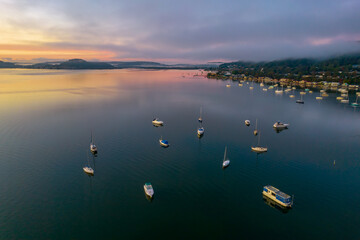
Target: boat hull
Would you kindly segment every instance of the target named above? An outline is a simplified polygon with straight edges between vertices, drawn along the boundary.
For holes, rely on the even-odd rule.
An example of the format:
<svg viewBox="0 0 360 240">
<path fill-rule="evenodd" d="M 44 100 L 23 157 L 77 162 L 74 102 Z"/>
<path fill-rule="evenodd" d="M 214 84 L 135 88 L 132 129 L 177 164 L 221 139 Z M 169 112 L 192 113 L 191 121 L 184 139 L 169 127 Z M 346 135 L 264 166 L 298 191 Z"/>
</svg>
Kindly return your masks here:
<svg viewBox="0 0 360 240">
<path fill-rule="evenodd" d="M 267 152 L 267 148 L 263 147 L 251 147 L 251 150 L 254 152 L 259 153 L 263 153 Z"/>
<path fill-rule="evenodd" d="M 223 168 L 227 168 L 229 166 L 230 162 L 230 160 L 227 160 L 223 162 L 222 167 Z"/>
<path fill-rule="evenodd" d="M 264 191 L 262 192 L 263 196 L 264 196 L 275 202 L 277 204 L 283 207 L 287 208 L 291 208 L 293 206 L 290 204 L 286 204 L 280 201 L 270 194 L 270 193 Z"/>
</svg>

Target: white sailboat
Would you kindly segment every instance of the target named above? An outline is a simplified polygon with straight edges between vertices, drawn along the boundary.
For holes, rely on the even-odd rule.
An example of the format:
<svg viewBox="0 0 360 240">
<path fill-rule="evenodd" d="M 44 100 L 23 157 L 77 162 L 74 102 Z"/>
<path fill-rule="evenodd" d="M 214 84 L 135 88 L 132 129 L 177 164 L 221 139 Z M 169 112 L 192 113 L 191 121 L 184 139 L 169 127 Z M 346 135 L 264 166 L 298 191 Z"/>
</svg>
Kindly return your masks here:
<svg viewBox="0 0 360 240">
<path fill-rule="evenodd" d="M 296 103 L 300 104 L 304 104 L 303 97 L 303 95 L 299 95 L 301 96 L 301 99 L 296 100 Z"/>
<path fill-rule="evenodd" d="M 228 160 L 227 157 L 227 145 L 225 148 L 224 157 L 222 165 L 222 168 L 225 168 L 229 166 L 230 162 L 229 158 Z"/>
<path fill-rule="evenodd" d="M 199 127 L 197 131 L 198 137 L 201 137 L 204 133 L 204 129 L 201 125 L 201 127 Z"/>
<path fill-rule="evenodd" d="M 258 145 L 255 147 L 251 147 L 251 150 L 254 152 L 258 153 L 262 153 L 267 152 L 268 148 L 267 150 L 267 147 L 261 147 L 260 144 L 260 134 L 259 132 L 258 141 Z"/>
<path fill-rule="evenodd" d="M 88 160 L 88 164 L 87 165 L 83 167 L 83 171 L 88 174 L 90 175 L 94 175 L 94 171 L 90 166 L 89 157 L 86 159 Z"/>
<path fill-rule="evenodd" d="M 98 153 L 97 152 L 97 147 L 94 142 L 92 133 L 91 131 L 91 136 L 90 151 L 94 154 Z"/>
<path fill-rule="evenodd" d="M 198 120 L 201 124 L 203 120 L 202 117 L 202 107 L 200 107 L 200 115 L 198 119 Z"/>
</svg>

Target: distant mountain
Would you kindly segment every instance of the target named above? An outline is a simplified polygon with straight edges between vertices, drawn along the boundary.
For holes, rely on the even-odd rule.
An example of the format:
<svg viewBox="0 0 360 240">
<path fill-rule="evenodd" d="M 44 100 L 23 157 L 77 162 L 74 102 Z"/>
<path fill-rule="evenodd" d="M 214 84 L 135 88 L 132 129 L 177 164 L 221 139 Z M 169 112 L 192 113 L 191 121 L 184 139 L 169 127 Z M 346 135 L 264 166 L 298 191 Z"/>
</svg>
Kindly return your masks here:
<svg viewBox="0 0 360 240">
<path fill-rule="evenodd" d="M 16 68 L 17 66 L 15 63 L 7 62 L 0 61 L 0 68 Z"/>
<path fill-rule="evenodd" d="M 150 69 L 195 69 L 212 68 L 217 66 L 213 64 L 200 64 L 196 65 L 188 64 L 181 64 L 169 65 L 156 62 L 146 61 L 133 61 L 125 62 L 121 61 L 101 62 L 89 62 L 82 59 L 71 59 L 64 62 L 48 62 L 38 63 L 30 65 L 18 65 L 14 63 L 8 62 L 4 62 L 0 61 L 0 68 L 19 68 L 42 69 L 103 69 L 120 69 L 127 68 Z"/>
</svg>

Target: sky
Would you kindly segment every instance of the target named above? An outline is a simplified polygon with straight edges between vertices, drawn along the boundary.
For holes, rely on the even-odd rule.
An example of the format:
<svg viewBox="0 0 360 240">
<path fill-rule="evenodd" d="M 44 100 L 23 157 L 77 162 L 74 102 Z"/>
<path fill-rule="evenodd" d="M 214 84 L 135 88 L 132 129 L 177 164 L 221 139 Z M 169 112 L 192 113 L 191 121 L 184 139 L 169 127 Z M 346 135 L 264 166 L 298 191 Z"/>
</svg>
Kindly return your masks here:
<svg viewBox="0 0 360 240">
<path fill-rule="evenodd" d="M 167 0 L 96 0 L 0 0 L 0 61 L 37 62 L 60 59 L 80 58 L 92 61 L 126 61 L 141 60 L 171 63 L 205 63 L 211 61 L 267 61 L 287 58 L 310 57 L 321 58 L 360 51 L 360 0 L 224 0 L 220 1 L 184 0 L 179 1 Z"/>
</svg>

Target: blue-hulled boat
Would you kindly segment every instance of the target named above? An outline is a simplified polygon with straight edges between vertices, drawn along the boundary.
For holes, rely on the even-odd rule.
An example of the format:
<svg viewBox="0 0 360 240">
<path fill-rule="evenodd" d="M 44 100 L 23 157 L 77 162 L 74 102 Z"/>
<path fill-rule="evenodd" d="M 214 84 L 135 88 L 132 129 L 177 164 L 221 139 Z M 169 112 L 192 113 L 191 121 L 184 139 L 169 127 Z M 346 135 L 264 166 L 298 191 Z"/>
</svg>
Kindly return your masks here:
<svg viewBox="0 0 360 240">
<path fill-rule="evenodd" d="M 268 185 L 263 187 L 263 195 L 269 198 L 274 201 L 278 204 L 284 207 L 291 208 L 293 204 L 293 197 L 292 197 L 287 194 L 282 192 L 278 189 L 272 186 Z"/>
<path fill-rule="evenodd" d="M 161 136 L 161 138 L 159 140 L 160 145 L 164 147 L 169 147 L 169 144 L 167 140 L 163 140 Z"/>
</svg>

